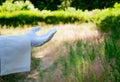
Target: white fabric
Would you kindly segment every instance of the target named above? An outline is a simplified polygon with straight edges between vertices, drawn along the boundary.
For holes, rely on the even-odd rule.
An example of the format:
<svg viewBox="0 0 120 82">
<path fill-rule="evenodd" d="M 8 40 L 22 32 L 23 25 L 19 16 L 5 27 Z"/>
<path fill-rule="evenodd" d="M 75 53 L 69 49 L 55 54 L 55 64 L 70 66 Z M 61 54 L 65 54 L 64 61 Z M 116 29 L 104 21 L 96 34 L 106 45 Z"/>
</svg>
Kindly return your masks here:
<svg viewBox="0 0 120 82">
<path fill-rule="evenodd" d="M 13 73 L 20 72 L 30 71 L 31 53 L 30 55 L 31 49 L 31 45 L 30 40 L 29 40 L 24 36 L 20 35 L 22 36 L 0 36 L 0 75 L 4 75 Z"/>
</svg>

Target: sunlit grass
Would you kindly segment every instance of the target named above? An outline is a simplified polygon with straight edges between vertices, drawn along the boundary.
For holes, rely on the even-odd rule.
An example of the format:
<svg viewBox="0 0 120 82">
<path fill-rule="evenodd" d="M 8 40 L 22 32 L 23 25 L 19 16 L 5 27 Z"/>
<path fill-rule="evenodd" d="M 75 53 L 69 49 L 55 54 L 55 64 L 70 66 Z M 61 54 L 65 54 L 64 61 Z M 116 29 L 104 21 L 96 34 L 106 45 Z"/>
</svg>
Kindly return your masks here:
<svg viewBox="0 0 120 82">
<path fill-rule="evenodd" d="M 54 64 L 50 67 L 46 69 L 40 71 L 39 73 L 42 80 L 41 82 L 50 82 L 48 81 L 55 82 L 89 82 L 118 82 L 119 80 L 120 75 L 119 72 L 120 69 L 118 61 L 119 62 L 120 62 L 119 57 L 120 51 L 118 46 L 111 47 L 110 45 L 112 45 L 115 43 L 108 42 L 112 40 L 113 39 L 109 39 L 109 41 L 105 42 L 103 40 L 102 44 L 98 39 L 98 43 L 91 44 L 90 42 L 85 43 L 81 41 L 76 41 L 75 43 L 71 44 L 63 44 L 69 51 L 67 55 L 62 54 L 58 59 L 56 62 L 55 67 Z M 115 53 L 112 48 L 116 49 L 117 50 L 117 54 L 115 54 Z M 114 56 L 105 53 L 109 53 L 110 52 L 114 54 Z M 110 49 L 111 50 L 107 50 L 106 47 L 109 47 Z M 55 70 L 50 70 L 51 67 L 55 68 L 53 69 Z M 50 74 L 50 79 L 47 78 L 49 76 Z M 56 70 L 57 72 L 58 70 L 57 74 L 56 76 Z M 117 57 L 115 57 L 115 55 L 117 55 Z M 108 56 L 110 57 L 112 58 L 108 58 Z M 42 74 L 42 78 L 41 76 Z M 46 81 L 46 77 L 47 79 Z"/>
<path fill-rule="evenodd" d="M 83 25 L 71 24 L 63 25 L 59 24 L 61 25 L 51 26 L 53 25 L 44 26 L 41 31 L 37 33 L 39 35 L 46 32 L 50 29 L 52 28 L 56 28 L 57 32 L 53 39 L 44 45 L 40 47 L 36 47 L 32 49 L 32 60 L 31 71 L 26 73 L 23 73 L 11 74 L 7 76 L 2 77 L 2 80 L 0 77 L 0 81 L 5 82 L 31 82 L 80 82 L 118 82 L 120 78 L 120 71 L 119 73 L 120 67 L 120 63 L 119 65 L 120 59 L 120 46 L 117 41 L 112 39 L 111 37 L 109 40 L 107 36 L 105 40 L 103 35 L 101 38 L 100 35 L 96 29 L 98 28 L 95 25 L 91 24 L 81 24 Z M 23 34 L 32 28 L 25 27 L 23 28 L 1 28 L 1 31 L 2 35 L 10 35 Z"/>
</svg>

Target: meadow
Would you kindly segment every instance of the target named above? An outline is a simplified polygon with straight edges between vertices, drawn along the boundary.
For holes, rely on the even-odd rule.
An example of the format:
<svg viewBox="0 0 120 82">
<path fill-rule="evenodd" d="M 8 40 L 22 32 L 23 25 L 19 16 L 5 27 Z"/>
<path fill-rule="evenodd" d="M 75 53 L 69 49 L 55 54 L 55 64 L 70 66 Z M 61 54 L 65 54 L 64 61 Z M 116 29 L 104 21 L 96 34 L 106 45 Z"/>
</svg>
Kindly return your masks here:
<svg viewBox="0 0 120 82">
<path fill-rule="evenodd" d="M 97 24 L 91 23 L 83 23 L 81 24 L 68 24 L 48 25 L 44 25 L 41 31 L 36 34 L 40 35 L 42 33 L 46 32 L 50 29 L 52 28 L 56 28 L 57 32 L 53 39 L 44 45 L 39 47 L 36 47 L 32 48 L 32 56 L 31 61 L 32 59 L 31 66 L 31 72 L 12 74 L 0 77 L 0 81 L 3 82 L 118 82 L 120 79 L 120 66 L 119 61 L 120 63 L 120 56 L 119 58 L 120 52 L 120 43 L 119 39 L 114 38 L 106 33 L 102 33 L 96 25 Z M 25 26 L 21 28 L 5 28 L 5 27 L 1 29 L 1 34 L 6 35 L 10 35 L 23 34 L 33 27 L 34 26 Z"/>
</svg>

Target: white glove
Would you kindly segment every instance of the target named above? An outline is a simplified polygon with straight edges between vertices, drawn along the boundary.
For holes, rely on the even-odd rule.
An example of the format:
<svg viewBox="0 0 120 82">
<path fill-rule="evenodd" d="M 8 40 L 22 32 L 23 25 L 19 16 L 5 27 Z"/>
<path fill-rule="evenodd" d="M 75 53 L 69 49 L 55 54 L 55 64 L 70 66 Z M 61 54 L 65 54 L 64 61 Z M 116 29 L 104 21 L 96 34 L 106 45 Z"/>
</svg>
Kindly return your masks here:
<svg viewBox="0 0 120 82">
<path fill-rule="evenodd" d="M 41 36 L 36 35 L 36 32 L 40 30 L 40 27 L 36 27 L 34 28 L 33 28 L 25 34 L 28 38 L 30 40 L 31 44 L 32 47 L 36 46 L 40 46 L 49 41 L 57 31 L 56 29 L 52 29 L 47 32 L 47 33 L 40 35 Z"/>
</svg>

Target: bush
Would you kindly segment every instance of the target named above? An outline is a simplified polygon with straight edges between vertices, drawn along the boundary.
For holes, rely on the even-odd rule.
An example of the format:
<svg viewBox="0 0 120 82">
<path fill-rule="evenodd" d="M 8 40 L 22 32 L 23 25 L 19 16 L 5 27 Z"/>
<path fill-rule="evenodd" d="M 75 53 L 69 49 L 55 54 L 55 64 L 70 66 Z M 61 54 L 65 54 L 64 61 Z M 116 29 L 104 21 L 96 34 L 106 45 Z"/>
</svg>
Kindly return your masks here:
<svg viewBox="0 0 120 82">
<path fill-rule="evenodd" d="M 96 12 L 98 13 L 96 14 L 91 17 L 92 22 L 96 23 L 100 28 L 101 31 L 105 32 L 109 32 L 112 38 L 113 37 L 115 39 L 116 39 L 120 38 L 120 34 L 119 36 L 120 32 L 120 8 L 109 8 L 107 9 L 102 10 Z"/>
<path fill-rule="evenodd" d="M 97 13 L 91 17 L 92 22 L 96 23 L 101 29 L 102 30 L 104 31 L 115 30 L 119 28 L 120 28 L 120 9 L 110 8 L 106 9 L 98 11 L 97 12 Z"/>
<path fill-rule="evenodd" d="M 116 8 L 120 8 L 120 3 L 115 3 L 113 7 Z"/>
<path fill-rule="evenodd" d="M 29 1 L 24 2 L 22 1 L 16 1 L 13 3 L 10 1 L 5 1 L 0 7 L 0 12 L 7 12 L 5 11 L 10 12 L 24 10 L 38 10 L 34 8 L 33 4 Z"/>
<path fill-rule="evenodd" d="M 39 18 L 38 14 L 34 12 L 30 11 L 18 11 L 14 12 L 10 12 L 12 13 L 6 12 L 4 12 L 0 14 L 0 24 L 3 25 L 9 25 L 18 26 L 19 24 L 23 25 L 24 24 L 35 24 L 37 20 L 37 18 Z"/>
<path fill-rule="evenodd" d="M 52 12 L 46 16 L 45 17 L 45 22 L 48 23 L 53 24 L 57 24 L 61 22 L 62 23 L 68 23 L 81 22 L 85 22 L 87 20 L 85 15 L 83 15 L 81 11 L 70 12 L 62 11 L 55 11 L 53 12 Z"/>
<path fill-rule="evenodd" d="M 91 22 L 95 23 L 99 26 L 102 31 L 115 31 L 120 32 L 120 8 L 118 8 L 119 4 L 116 4 L 118 5 L 114 7 L 116 8 L 109 8 L 101 10 L 100 9 L 96 9 L 89 12 L 87 11 L 84 12 L 80 10 L 76 10 L 75 8 L 69 7 L 64 12 L 63 10 L 51 11 L 46 10 L 40 11 L 25 11 L 21 10 L 23 11 L 7 12 L 1 12 L 0 15 L 0 24 L 3 25 L 11 25 L 16 26 L 20 24 L 24 25 L 25 24 L 37 24 L 39 22 L 44 22 L 48 24 L 52 24 L 67 23 L 72 23 L 79 22 L 77 23 L 87 22 Z"/>
<path fill-rule="evenodd" d="M 52 24 L 67 23 L 72 23 L 77 22 L 82 23 L 80 22 L 85 22 L 87 21 L 87 17 L 81 12 L 83 11 L 78 10 L 80 11 L 71 12 L 70 10 L 69 12 L 63 11 L 51 11 L 53 12 L 49 11 L 39 11 L 41 12 L 35 11 L 37 12 L 29 11 L 22 11 L 10 12 L 12 13 L 8 12 L 1 12 L 0 15 L 0 24 L 3 25 L 10 25 L 17 26 L 21 24 L 21 25 L 28 24 L 37 24 L 39 22 L 43 22 L 43 21 L 48 24 Z"/>
</svg>

